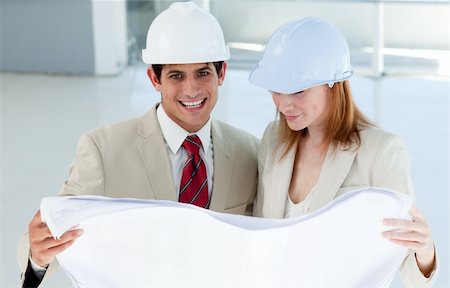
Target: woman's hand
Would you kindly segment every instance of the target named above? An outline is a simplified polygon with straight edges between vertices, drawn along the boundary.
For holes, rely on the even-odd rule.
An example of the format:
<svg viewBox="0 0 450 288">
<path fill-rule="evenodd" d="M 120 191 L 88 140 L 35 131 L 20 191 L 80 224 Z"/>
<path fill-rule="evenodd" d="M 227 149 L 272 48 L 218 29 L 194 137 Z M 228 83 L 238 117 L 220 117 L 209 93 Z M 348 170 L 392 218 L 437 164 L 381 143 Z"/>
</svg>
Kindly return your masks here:
<svg viewBox="0 0 450 288">
<path fill-rule="evenodd" d="M 415 206 L 413 206 L 410 211 L 413 220 L 388 219 L 384 219 L 383 224 L 392 227 L 393 229 L 388 231 L 384 231 L 382 235 L 392 242 L 410 249 L 415 252 L 417 264 L 420 270 L 425 277 L 429 277 L 435 266 L 435 250 L 433 241 L 431 237 L 431 233 L 430 228 L 425 218 Z"/>
</svg>

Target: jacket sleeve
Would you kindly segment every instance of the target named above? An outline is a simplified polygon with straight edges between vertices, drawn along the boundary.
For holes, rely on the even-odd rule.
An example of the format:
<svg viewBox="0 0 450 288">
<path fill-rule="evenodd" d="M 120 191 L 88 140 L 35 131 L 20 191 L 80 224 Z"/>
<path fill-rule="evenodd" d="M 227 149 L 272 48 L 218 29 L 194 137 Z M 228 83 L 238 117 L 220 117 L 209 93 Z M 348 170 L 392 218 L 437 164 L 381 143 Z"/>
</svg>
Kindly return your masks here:
<svg viewBox="0 0 450 288">
<path fill-rule="evenodd" d="M 383 140 L 378 148 L 373 167 L 372 182 L 373 186 L 384 187 L 407 194 L 414 199 L 414 193 L 411 175 L 410 160 L 404 143 L 398 136 L 392 135 L 388 135 Z M 406 288 L 420 287 L 424 288 L 431 287 L 436 280 L 438 272 L 438 258 L 436 254 L 435 266 L 429 277 L 425 277 L 421 272 L 418 267 L 414 252 L 410 251 L 400 268 L 400 276 Z"/>
<path fill-rule="evenodd" d="M 69 176 L 63 185 L 60 192 L 60 196 L 77 195 L 104 195 L 104 175 L 103 164 L 101 154 L 96 143 L 90 135 L 86 134 L 80 137 L 75 157 L 70 167 Z"/>
<path fill-rule="evenodd" d="M 42 279 L 37 278 L 34 274 L 29 261 L 30 254 L 29 237 L 27 232 L 21 238 L 19 242 L 17 253 L 17 260 L 20 268 L 21 274 L 21 287 L 29 288 L 33 288 L 38 287 L 40 283 L 45 282 L 48 277 L 56 271 L 59 267 L 59 263 L 55 260 L 50 264 Z"/>
</svg>

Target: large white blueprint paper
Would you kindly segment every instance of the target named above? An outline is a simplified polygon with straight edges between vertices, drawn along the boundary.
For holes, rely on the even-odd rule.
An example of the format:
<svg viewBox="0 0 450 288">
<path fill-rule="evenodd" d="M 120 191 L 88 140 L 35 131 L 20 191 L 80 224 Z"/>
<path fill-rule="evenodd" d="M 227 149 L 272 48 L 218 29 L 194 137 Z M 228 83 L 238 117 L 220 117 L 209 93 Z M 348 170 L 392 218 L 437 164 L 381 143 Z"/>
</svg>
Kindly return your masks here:
<svg viewBox="0 0 450 288">
<path fill-rule="evenodd" d="M 76 287 L 382 287 L 388 285 L 407 253 L 407 249 L 394 244 L 381 237 L 381 232 L 390 228 L 382 225 L 383 218 L 408 219 L 412 200 L 403 194 L 375 188 L 371 188 L 347 193 L 316 212 L 304 217 L 276 220 L 233 215 L 214 212 L 189 205 L 165 201 L 128 199 L 118 199 L 90 196 L 43 198 L 41 205 L 41 212 L 45 221 L 56 238 L 78 222 L 85 232 L 69 249 L 56 257 Z"/>
</svg>

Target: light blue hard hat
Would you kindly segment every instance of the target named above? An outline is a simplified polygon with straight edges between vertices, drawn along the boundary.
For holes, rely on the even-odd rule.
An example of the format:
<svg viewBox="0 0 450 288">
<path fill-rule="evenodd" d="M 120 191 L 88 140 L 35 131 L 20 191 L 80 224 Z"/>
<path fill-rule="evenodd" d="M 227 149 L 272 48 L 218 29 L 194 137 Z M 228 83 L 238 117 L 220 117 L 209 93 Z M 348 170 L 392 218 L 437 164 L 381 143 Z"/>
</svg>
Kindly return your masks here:
<svg viewBox="0 0 450 288">
<path fill-rule="evenodd" d="M 342 34 L 331 24 L 316 17 L 310 17 L 291 21 L 283 25 L 274 32 L 267 44 L 262 58 L 250 73 L 249 81 L 253 84 L 274 92 L 290 94 L 305 90 L 312 87 L 328 83 L 331 87 L 333 83 L 342 81 L 352 76 L 353 72 L 350 61 L 349 49 L 346 41 Z"/>
</svg>

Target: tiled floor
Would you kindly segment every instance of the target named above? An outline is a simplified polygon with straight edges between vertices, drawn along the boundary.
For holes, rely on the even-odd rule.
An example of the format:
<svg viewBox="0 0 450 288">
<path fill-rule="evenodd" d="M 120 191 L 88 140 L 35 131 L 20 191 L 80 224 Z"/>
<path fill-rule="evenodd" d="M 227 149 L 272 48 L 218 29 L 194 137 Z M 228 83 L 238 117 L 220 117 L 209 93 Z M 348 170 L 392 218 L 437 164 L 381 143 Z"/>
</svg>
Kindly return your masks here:
<svg viewBox="0 0 450 288">
<path fill-rule="evenodd" d="M 135 66 L 126 69 L 119 77 L 75 77 L 55 75 L 0 74 L 0 189 L 1 193 L 0 212 L 1 235 L 0 240 L 0 287 L 18 287 L 19 272 L 15 258 L 17 242 L 20 236 L 27 228 L 27 224 L 38 208 L 41 197 L 56 195 L 68 172 L 68 167 L 74 154 L 78 137 L 83 132 L 103 125 L 143 114 L 159 97 L 146 78 L 145 67 Z M 351 81 L 356 100 L 364 112 L 382 127 L 403 137 L 408 147 L 411 159 L 418 206 L 427 217 L 432 229 L 441 260 L 442 270 L 437 287 L 448 287 L 448 275 L 449 181 L 449 81 L 442 79 L 418 79 L 399 77 L 367 78 L 355 75 Z M 267 123 L 276 117 L 270 94 L 247 83 L 247 70 L 229 70 L 214 113 L 215 117 L 247 130 L 260 138 Z M 70 287 L 70 283 L 62 272 L 43 287 Z M 392 287 L 402 287 L 397 278 Z"/>
</svg>

